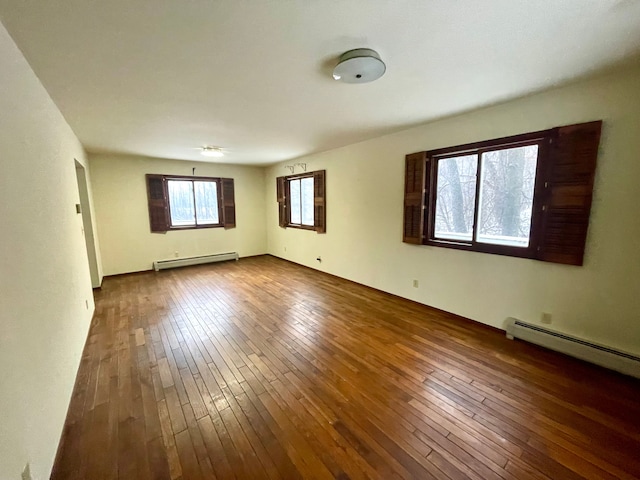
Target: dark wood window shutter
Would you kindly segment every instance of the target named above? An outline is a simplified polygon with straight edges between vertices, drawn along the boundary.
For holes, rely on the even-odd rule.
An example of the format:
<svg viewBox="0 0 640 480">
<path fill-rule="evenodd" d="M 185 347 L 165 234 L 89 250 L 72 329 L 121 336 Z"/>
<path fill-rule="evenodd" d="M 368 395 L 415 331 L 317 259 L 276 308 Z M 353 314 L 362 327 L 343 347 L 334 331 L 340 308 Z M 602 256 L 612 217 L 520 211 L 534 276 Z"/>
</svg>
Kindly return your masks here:
<svg viewBox="0 0 640 480">
<path fill-rule="evenodd" d="M 282 176 L 276 178 L 277 186 L 277 197 L 279 216 L 279 226 L 285 228 L 287 224 L 286 211 L 286 177 Z"/>
<path fill-rule="evenodd" d="M 588 228 L 594 178 L 602 121 L 555 128 L 552 135 L 549 158 L 545 170 L 545 194 L 543 206 L 540 238 L 537 251 L 537 259 L 545 261 L 573 265 L 582 265 Z"/>
<path fill-rule="evenodd" d="M 420 152 L 407 155 L 405 159 L 405 178 L 404 201 L 404 215 L 403 242 L 414 244 L 422 244 L 424 231 L 424 214 L 423 209 L 425 197 L 426 181 L 426 162 L 427 164 L 426 152 Z"/>
<path fill-rule="evenodd" d="M 326 233 L 326 176 L 326 171 L 323 170 L 313 172 L 314 186 L 314 227 L 317 233 Z"/>
<path fill-rule="evenodd" d="M 151 232 L 158 232 L 165 233 L 169 228 L 169 217 L 167 207 L 168 203 L 165 183 L 163 175 L 158 175 L 146 174 L 150 227 Z"/>
<path fill-rule="evenodd" d="M 234 184 L 234 180 L 230 178 L 222 178 L 220 179 L 222 195 L 222 208 L 223 216 L 222 214 L 223 224 L 225 229 L 237 227 L 236 226 L 235 197 Z"/>
</svg>

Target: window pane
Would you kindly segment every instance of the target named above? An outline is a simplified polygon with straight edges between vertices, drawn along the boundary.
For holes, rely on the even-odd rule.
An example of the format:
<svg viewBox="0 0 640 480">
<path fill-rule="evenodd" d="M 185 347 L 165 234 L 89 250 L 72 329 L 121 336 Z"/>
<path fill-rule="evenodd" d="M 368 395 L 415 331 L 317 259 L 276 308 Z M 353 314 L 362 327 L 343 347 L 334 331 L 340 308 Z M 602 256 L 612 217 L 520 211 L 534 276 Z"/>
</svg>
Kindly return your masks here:
<svg viewBox="0 0 640 480">
<path fill-rule="evenodd" d="M 219 216 L 217 194 L 217 186 L 216 182 L 210 181 L 195 181 L 195 197 L 197 213 L 197 223 L 200 225 L 204 225 L 219 224 Z"/>
<path fill-rule="evenodd" d="M 484 243 L 522 247 L 528 247 L 531 223 L 533 198 L 538 152 L 538 145 L 533 145 L 484 153 L 481 160 L 481 177 L 477 241 Z"/>
<path fill-rule="evenodd" d="M 301 224 L 301 190 L 300 180 L 289 180 L 290 192 L 290 205 L 291 209 L 290 216 L 290 223 L 295 224 Z"/>
<path fill-rule="evenodd" d="M 308 177 L 301 179 L 301 196 L 302 224 L 308 226 L 314 226 L 314 181 L 313 177 Z"/>
<path fill-rule="evenodd" d="M 476 186 L 476 179 L 478 156 L 474 154 L 438 160 L 437 173 L 437 190 L 435 228 L 435 238 L 468 241 L 472 241 Z"/>
<path fill-rule="evenodd" d="M 177 226 L 195 225 L 195 214 L 193 202 L 193 181 L 188 181 L 168 180 L 168 190 L 171 215 L 171 225 Z"/>
</svg>

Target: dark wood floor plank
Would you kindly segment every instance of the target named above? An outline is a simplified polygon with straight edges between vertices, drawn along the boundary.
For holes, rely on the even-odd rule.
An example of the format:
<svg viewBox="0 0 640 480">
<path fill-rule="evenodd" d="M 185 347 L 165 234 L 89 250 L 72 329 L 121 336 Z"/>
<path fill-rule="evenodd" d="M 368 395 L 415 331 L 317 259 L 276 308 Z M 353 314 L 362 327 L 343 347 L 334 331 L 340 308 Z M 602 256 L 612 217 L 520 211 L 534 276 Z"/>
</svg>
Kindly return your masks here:
<svg viewBox="0 0 640 480">
<path fill-rule="evenodd" d="M 191 437 L 188 430 L 184 430 L 176 435 L 175 436 L 176 447 L 179 456 L 183 474 L 182 478 L 185 480 L 199 480 L 205 478 L 202 473 L 196 456 Z"/>
<path fill-rule="evenodd" d="M 235 478 L 235 474 L 224 453 L 224 449 L 213 424 L 210 417 L 206 416 L 197 421 L 198 426 L 213 469 L 218 477 L 222 479 L 231 479 Z"/>
<path fill-rule="evenodd" d="M 496 330 L 412 302 L 264 255 L 233 262 L 106 278 L 96 297 L 96 310 L 81 362 L 52 479 L 112 478 L 117 479 L 296 479 L 300 478 L 385 479 L 400 478 L 526 480 L 640 478 L 640 382 L 528 344 L 510 341 Z"/>
<path fill-rule="evenodd" d="M 170 477 L 172 480 L 176 480 L 182 476 L 182 470 L 176 446 L 168 408 L 164 399 L 158 402 L 158 409 L 162 433 L 163 442 L 165 447 L 167 461 L 169 469 Z"/>
</svg>

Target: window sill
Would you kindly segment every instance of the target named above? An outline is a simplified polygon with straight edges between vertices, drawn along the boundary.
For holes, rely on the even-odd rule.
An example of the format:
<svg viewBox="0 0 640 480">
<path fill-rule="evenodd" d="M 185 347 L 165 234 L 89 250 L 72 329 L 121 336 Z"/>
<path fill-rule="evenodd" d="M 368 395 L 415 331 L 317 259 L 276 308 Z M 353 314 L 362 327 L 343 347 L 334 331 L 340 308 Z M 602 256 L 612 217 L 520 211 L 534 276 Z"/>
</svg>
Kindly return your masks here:
<svg viewBox="0 0 640 480">
<path fill-rule="evenodd" d="M 287 224 L 285 228 L 293 228 L 297 229 L 315 231 L 317 227 L 313 226 L 309 226 L 293 224 Z"/>
<path fill-rule="evenodd" d="M 169 227 L 167 231 L 171 231 L 192 230 L 200 229 L 215 228 L 222 228 L 225 226 L 222 224 L 216 224 L 214 225 L 208 225 L 186 226 L 173 226 Z"/>
<path fill-rule="evenodd" d="M 424 240 L 423 245 L 447 248 L 472 252 L 493 254 L 521 258 L 526 258 L 535 259 L 535 249 L 531 246 L 525 248 L 519 247 L 511 247 L 507 246 L 477 243 L 458 243 L 451 241 L 433 239 L 429 240 Z"/>
</svg>

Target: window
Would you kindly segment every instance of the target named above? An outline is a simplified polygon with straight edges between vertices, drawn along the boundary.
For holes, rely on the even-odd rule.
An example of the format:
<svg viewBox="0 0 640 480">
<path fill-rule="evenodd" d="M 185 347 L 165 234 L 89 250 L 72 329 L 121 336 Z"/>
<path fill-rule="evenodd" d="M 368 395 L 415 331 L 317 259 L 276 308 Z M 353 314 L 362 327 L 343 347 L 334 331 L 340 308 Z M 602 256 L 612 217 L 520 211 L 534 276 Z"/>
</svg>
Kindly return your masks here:
<svg viewBox="0 0 640 480">
<path fill-rule="evenodd" d="M 435 164 L 435 223 L 433 240 L 445 240 L 469 243 L 474 241 L 490 245 L 501 245 L 522 248 L 529 247 L 535 179 L 538 160 L 539 144 L 512 146 L 500 149 L 495 147 L 481 150 L 473 154 L 433 157 Z"/>
<path fill-rule="evenodd" d="M 407 155 L 406 161 L 404 229 L 404 242 L 531 258 L 580 266 L 583 260 L 601 122 L 593 122 L 527 134 Z"/>
<path fill-rule="evenodd" d="M 151 232 L 164 232 L 171 230 L 218 227 L 235 228 L 235 210 L 234 187 L 233 179 L 156 175 L 146 175 Z"/>
<path fill-rule="evenodd" d="M 203 181 L 168 179 L 167 182 L 169 205 L 170 219 L 170 224 L 172 228 L 183 227 L 190 227 L 210 225 L 219 225 L 219 204 L 217 196 L 217 181 L 213 180 Z"/>
<path fill-rule="evenodd" d="M 290 227 L 314 230 L 318 233 L 325 233 L 325 170 L 277 178 L 277 198 L 279 205 L 279 225 L 284 228 Z"/>
</svg>

